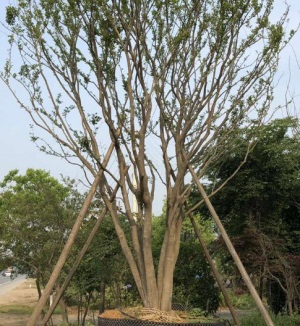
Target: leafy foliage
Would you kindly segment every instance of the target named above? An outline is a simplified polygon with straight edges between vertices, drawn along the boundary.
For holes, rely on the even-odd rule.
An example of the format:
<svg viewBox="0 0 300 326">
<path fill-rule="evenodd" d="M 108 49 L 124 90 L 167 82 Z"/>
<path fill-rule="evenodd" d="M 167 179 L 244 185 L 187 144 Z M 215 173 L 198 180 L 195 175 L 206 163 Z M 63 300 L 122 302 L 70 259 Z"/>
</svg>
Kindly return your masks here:
<svg viewBox="0 0 300 326">
<path fill-rule="evenodd" d="M 80 198 L 76 197 L 70 188 L 61 184 L 47 172 L 40 170 L 28 169 L 25 175 L 19 175 L 17 170 L 11 170 L 1 183 L 0 203 L 1 237 L 1 248 L 2 258 L 19 268 L 19 271 L 27 274 L 36 276 L 41 285 L 46 283 L 49 277 L 57 258 L 71 227 L 74 216 L 77 212 L 76 207 Z"/>
<path fill-rule="evenodd" d="M 289 314 L 298 309 L 296 304 L 291 304 L 299 300 L 297 287 L 300 277 L 300 267 L 298 263 L 300 256 L 298 235 L 300 230 L 299 214 L 300 192 L 300 163 L 299 138 L 289 134 L 289 129 L 299 122 L 289 119 L 281 119 L 272 122 L 263 128 L 257 130 L 258 142 L 250 154 L 247 161 L 241 168 L 237 177 L 231 180 L 228 187 L 222 189 L 213 199 L 213 203 L 218 213 L 224 222 L 233 239 L 235 246 L 249 271 L 258 278 L 257 283 L 261 285 L 261 290 L 267 295 L 272 308 L 277 312 L 284 308 L 284 301 L 279 299 L 281 291 L 287 303 L 290 303 Z M 226 180 L 243 159 L 242 151 L 247 143 L 247 130 L 241 130 L 239 144 L 236 151 L 229 151 L 210 171 L 209 178 L 211 182 L 210 186 L 216 186 Z M 265 287 L 269 283 L 269 292 Z"/>
</svg>

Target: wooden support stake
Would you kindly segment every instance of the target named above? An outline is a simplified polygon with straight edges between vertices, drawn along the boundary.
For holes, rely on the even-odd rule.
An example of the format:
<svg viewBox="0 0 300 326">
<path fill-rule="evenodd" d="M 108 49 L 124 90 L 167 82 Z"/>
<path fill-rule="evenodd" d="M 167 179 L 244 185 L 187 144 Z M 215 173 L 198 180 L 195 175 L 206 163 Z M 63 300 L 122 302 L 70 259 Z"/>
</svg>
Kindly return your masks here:
<svg viewBox="0 0 300 326">
<path fill-rule="evenodd" d="M 215 265 L 206 245 L 199 229 L 196 223 L 194 218 L 191 213 L 189 213 L 189 217 L 193 226 L 199 241 L 202 247 L 207 260 L 209 264 L 213 274 L 216 280 L 223 295 L 228 308 L 229 308 L 231 314 L 234 321 L 237 326 L 241 325 L 239 318 L 232 304 L 227 291 L 223 283 L 220 275 Z"/>
<path fill-rule="evenodd" d="M 103 219 L 108 211 L 107 207 L 104 207 L 93 228 L 90 234 L 81 250 L 76 259 L 70 271 L 56 295 L 53 302 L 48 311 L 44 317 L 41 323 L 41 326 L 45 326 L 50 318 L 52 314 L 59 302 L 59 301 L 67 288 L 70 282 L 78 267 L 90 245 L 96 234 L 101 224 Z M 115 188 L 111 196 L 110 200 L 113 200 L 115 197 L 119 188 L 119 183 Z"/>
<path fill-rule="evenodd" d="M 40 315 L 52 291 L 62 269 L 68 257 L 76 238 L 82 224 L 83 220 L 87 213 L 90 206 L 92 200 L 95 194 L 101 180 L 103 176 L 104 171 L 102 167 L 98 172 L 95 177 L 94 181 L 86 198 L 76 220 L 66 243 L 55 266 L 48 282 L 26 326 L 35 326 Z M 114 143 L 111 144 L 104 158 L 102 166 L 106 167 L 109 161 L 113 151 L 114 147 Z"/>
<path fill-rule="evenodd" d="M 239 270 L 241 275 L 249 290 L 249 291 L 262 315 L 263 318 L 267 326 L 275 326 L 268 312 L 262 302 L 253 284 L 236 251 L 225 229 L 214 208 L 202 185 L 199 180 L 193 168 L 189 164 L 189 171 L 190 171 L 199 191 L 203 198 L 215 222 L 218 227 L 220 232 L 227 247 Z"/>
<path fill-rule="evenodd" d="M 102 176 L 103 171 L 101 170 L 96 176 L 91 188 L 80 211 L 78 216 L 72 229 L 68 239 L 55 266 L 48 282 L 26 326 L 35 326 L 40 315 L 53 289 L 55 284 L 66 261 L 79 231 L 83 220 L 87 213 Z"/>
<path fill-rule="evenodd" d="M 105 207 L 102 211 L 95 224 L 86 242 L 77 257 L 70 271 L 59 290 L 55 295 L 53 302 L 40 324 L 41 326 L 45 326 L 53 313 L 61 298 L 68 286 L 70 282 L 78 267 L 91 243 L 101 224 L 104 217 L 107 212 L 107 208 Z"/>
</svg>

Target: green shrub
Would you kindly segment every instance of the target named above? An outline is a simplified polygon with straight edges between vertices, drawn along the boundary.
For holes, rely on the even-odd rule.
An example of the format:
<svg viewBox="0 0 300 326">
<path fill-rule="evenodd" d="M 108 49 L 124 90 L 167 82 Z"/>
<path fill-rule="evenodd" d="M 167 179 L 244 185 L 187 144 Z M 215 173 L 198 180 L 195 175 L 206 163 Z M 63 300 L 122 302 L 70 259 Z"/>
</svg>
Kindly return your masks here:
<svg viewBox="0 0 300 326">
<path fill-rule="evenodd" d="M 237 309 L 243 310 L 247 310 L 252 309 L 256 307 L 255 303 L 251 295 L 250 295 L 246 293 L 242 294 L 238 294 L 238 295 L 232 292 L 227 293 L 229 294 L 230 300 L 233 306 Z M 222 294 L 221 303 L 222 305 L 226 306 L 226 304 L 223 296 Z"/>
<path fill-rule="evenodd" d="M 275 326 L 300 326 L 300 316 L 298 315 L 293 316 L 283 315 L 279 315 L 275 316 L 274 314 L 271 314 L 271 317 L 274 322 Z M 258 312 L 254 312 L 250 314 L 241 318 L 241 325 L 244 326 L 265 326 L 265 323 L 260 313 Z"/>
<path fill-rule="evenodd" d="M 195 318 L 202 317 L 207 315 L 206 312 L 199 308 L 194 308 L 192 309 L 191 309 L 189 313 L 190 317 Z"/>
</svg>

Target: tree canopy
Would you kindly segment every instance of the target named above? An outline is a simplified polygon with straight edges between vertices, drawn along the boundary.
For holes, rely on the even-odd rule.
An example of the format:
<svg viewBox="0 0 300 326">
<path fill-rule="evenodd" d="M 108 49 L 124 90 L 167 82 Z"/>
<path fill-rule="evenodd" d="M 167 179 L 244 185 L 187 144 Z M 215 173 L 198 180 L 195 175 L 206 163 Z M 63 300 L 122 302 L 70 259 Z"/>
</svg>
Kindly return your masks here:
<svg viewBox="0 0 300 326">
<path fill-rule="evenodd" d="M 42 170 L 28 169 L 25 175 L 20 175 L 17 170 L 10 171 L 0 184 L 0 216 L 1 226 L 0 230 L 1 244 L 1 253 L 2 259 L 15 266 L 17 266 L 20 272 L 35 276 L 37 279 L 39 289 L 46 284 L 51 274 L 54 265 L 63 246 L 72 225 L 74 214 L 76 214 L 76 202 L 72 200 L 71 189 L 67 186 L 60 183 L 47 172 Z"/>
<path fill-rule="evenodd" d="M 261 288 L 261 295 L 266 295 L 273 309 L 277 312 L 287 303 L 289 313 L 291 314 L 298 309 L 299 296 L 300 264 L 299 266 L 300 252 L 299 240 L 300 228 L 299 216 L 300 212 L 300 163 L 299 136 L 291 134 L 291 128 L 297 126 L 300 122 L 289 118 L 275 120 L 258 131 L 261 135 L 257 144 L 249 155 L 247 162 L 241 167 L 238 176 L 229 181 L 229 185 L 221 190 L 212 200 L 229 233 L 232 237 L 236 247 L 249 271 L 259 279 L 257 283 Z M 243 158 L 243 154 L 238 150 L 228 152 L 210 171 L 209 175 L 210 187 L 216 187 L 230 176 Z M 239 148 L 247 146 L 247 130 L 240 130 Z M 278 292 L 282 292 L 283 301 L 278 298 Z M 270 286 L 267 292 L 266 285 Z"/>
</svg>

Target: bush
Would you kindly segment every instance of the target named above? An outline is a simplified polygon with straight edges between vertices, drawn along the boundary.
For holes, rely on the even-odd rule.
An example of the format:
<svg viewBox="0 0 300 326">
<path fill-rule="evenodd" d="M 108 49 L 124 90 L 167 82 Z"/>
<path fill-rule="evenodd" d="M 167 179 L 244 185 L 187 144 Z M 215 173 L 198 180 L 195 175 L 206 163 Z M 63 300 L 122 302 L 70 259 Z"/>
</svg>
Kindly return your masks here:
<svg viewBox="0 0 300 326">
<path fill-rule="evenodd" d="M 189 316 L 193 318 L 197 318 L 201 317 L 206 316 L 206 312 L 199 308 L 194 308 L 189 312 Z"/>
<path fill-rule="evenodd" d="M 275 316 L 274 314 L 271 314 L 271 317 L 274 322 L 275 326 L 300 326 L 300 316 L 298 315 L 293 316 L 283 315 L 279 315 Z M 250 314 L 241 318 L 241 325 L 244 326 L 265 326 L 265 323 L 260 313 L 258 312 L 254 312 Z"/>
<path fill-rule="evenodd" d="M 247 310 L 252 309 L 256 307 L 255 303 L 251 295 L 250 295 L 246 293 L 242 294 L 236 294 L 231 291 L 229 292 L 228 292 L 232 305 L 237 309 L 243 310 Z M 224 298 L 222 294 L 221 295 L 221 306 L 226 306 L 226 303 Z"/>
</svg>

